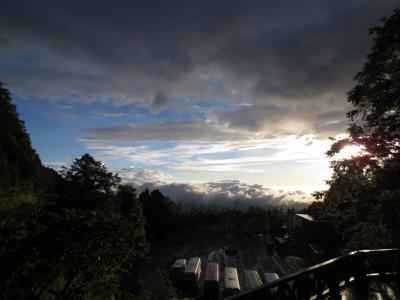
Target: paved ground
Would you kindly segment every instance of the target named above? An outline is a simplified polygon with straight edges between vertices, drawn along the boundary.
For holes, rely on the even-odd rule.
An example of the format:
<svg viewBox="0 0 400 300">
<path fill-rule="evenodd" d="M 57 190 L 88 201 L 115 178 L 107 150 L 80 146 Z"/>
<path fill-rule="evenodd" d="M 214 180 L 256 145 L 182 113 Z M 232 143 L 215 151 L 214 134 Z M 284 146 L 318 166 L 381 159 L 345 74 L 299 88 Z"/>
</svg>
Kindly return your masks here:
<svg viewBox="0 0 400 300">
<path fill-rule="evenodd" d="M 261 237 L 256 238 L 250 237 L 245 234 L 219 233 L 185 233 L 176 237 L 182 243 L 171 242 L 167 242 L 163 245 L 159 245 L 152 255 L 160 268 L 167 268 L 169 264 L 177 258 L 181 258 L 200 257 L 202 261 L 202 271 L 205 271 L 205 266 L 208 261 L 216 261 L 220 263 L 221 271 L 226 267 L 233 267 L 238 268 L 239 280 L 243 287 L 243 271 L 249 269 L 253 269 L 262 272 L 276 273 L 281 277 L 292 273 L 298 271 L 311 265 L 306 258 L 290 255 L 290 250 L 286 256 L 280 256 L 275 252 L 271 255 L 266 254 L 265 239 Z M 225 246 L 238 250 L 237 255 L 227 256 L 223 250 Z M 200 287 L 202 286 L 200 281 Z"/>
</svg>

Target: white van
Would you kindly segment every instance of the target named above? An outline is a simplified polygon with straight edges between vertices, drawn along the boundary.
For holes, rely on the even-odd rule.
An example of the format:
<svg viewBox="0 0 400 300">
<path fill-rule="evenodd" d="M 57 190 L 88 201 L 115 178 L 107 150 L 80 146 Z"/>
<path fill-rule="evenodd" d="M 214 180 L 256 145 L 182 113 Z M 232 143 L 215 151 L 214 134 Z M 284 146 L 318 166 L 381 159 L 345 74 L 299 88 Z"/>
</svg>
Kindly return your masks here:
<svg viewBox="0 0 400 300">
<path fill-rule="evenodd" d="M 200 278 L 201 272 L 201 259 L 198 257 L 191 257 L 189 261 L 184 272 L 183 276 L 184 280 L 185 290 L 192 294 L 196 293 L 198 288 L 198 282 Z"/>
<path fill-rule="evenodd" d="M 224 285 L 223 296 L 226 297 L 239 293 L 241 291 L 238 276 L 237 269 L 235 268 L 230 267 L 226 267 L 224 273 Z"/>
</svg>

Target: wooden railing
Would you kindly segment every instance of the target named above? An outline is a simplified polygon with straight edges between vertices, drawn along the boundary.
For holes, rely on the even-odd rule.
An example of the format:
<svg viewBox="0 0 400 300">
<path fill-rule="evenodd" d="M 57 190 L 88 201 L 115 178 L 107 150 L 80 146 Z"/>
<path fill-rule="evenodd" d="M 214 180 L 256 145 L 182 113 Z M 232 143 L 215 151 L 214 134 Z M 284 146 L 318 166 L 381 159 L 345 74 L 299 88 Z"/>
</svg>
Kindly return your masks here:
<svg viewBox="0 0 400 300">
<path fill-rule="evenodd" d="M 373 277 L 400 276 L 400 249 L 380 249 L 378 250 L 365 250 L 355 251 L 348 254 L 327 261 L 304 270 L 282 278 L 271 283 L 252 290 L 247 291 L 225 299 L 233 300 L 262 299 L 327 299 L 340 299 L 340 292 L 347 287 L 351 287 L 358 299 L 367 299 L 368 281 Z"/>
</svg>

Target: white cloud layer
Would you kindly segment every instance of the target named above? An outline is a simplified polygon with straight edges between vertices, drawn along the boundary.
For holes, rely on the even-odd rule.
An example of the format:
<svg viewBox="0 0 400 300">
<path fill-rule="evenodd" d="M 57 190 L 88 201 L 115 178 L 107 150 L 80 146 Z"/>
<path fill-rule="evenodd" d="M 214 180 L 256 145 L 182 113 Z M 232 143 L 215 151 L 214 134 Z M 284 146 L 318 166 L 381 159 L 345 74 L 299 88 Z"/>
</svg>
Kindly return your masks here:
<svg viewBox="0 0 400 300">
<path fill-rule="evenodd" d="M 143 168 L 135 167 L 131 167 L 129 168 L 124 168 L 116 171 L 121 178 L 123 183 L 128 183 L 136 186 L 140 186 L 147 183 L 164 183 L 172 178 L 168 175 L 158 170 L 152 170 Z"/>
<path fill-rule="evenodd" d="M 275 190 L 263 187 L 262 185 L 244 183 L 237 180 L 230 180 L 228 181 L 222 181 L 190 184 L 188 183 L 148 183 L 138 187 L 140 192 L 146 188 L 150 190 L 158 189 L 172 200 L 180 204 L 184 207 L 202 206 L 240 208 L 246 208 L 250 206 L 258 206 L 262 207 L 271 206 L 289 205 L 299 207 L 305 206 L 313 199 L 310 195 L 300 191 L 289 192 L 281 190 Z"/>
<path fill-rule="evenodd" d="M 192 142 L 187 141 L 176 144 L 141 144 L 137 146 L 123 145 L 119 145 L 114 143 L 96 142 L 87 142 L 87 146 L 90 150 L 94 151 L 96 156 L 106 161 L 119 158 L 125 158 L 135 164 L 140 163 L 163 166 L 171 170 L 190 171 L 237 171 L 252 172 L 263 171 L 266 164 L 277 162 L 311 162 L 326 161 L 325 153 L 329 148 L 330 140 L 319 140 L 310 135 L 299 137 L 293 136 L 271 139 L 252 139 L 241 141 L 214 142 L 210 143 Z"/>
</svg>

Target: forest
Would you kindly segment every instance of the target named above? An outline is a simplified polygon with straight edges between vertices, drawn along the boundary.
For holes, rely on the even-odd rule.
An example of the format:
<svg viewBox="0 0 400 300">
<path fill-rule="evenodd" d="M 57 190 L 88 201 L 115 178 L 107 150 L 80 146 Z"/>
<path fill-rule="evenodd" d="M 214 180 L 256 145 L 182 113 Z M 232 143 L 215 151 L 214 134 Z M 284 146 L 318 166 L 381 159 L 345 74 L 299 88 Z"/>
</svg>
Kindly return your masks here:
<svg viewBox="0 0 400 300">
<path fill-rule="evenodd" d="M 83 154 L 59 172 L 44 166 L 31 144 L 30 137 L 4 84 L 0 84 L 0 266 L 0 299 L 101 299 L 114 297 L 114 299 L 167 299 L 175 294 L 167 275 L 161 270 L 153 271 L 158 280 L 146 281 L 141 272 L 150 259 L 149 250 L 168 234 L 187 228 L 214 230 L 222 227 L 250 229 L 256 231 L 277 232 L 285 222 L 285 211 L 279 208 L 263 207 L 251 207 L 246 210 L 194 208 L 185 210 L 157 190 L 138 193 L 132 186 L 122 184 L 119 176 L 107 170 L 104 164 L 88 154 Z M 316 200 L 306 210 L 313 216 L 332 220 L 347 249 L 367 249 L 399 246 L 400 234 L 400 10 L 396 10 L 392 16 L 385 19 L 382 26 L 370 29 L 373 44 L 363 68 L 355 77 L 356 85 L 348 94 L 348 102 L 354 107 L 348 114 L 349 125 L 347 138 L 334 141 L 327 155 L 332 157 L 347 145 L 359 145 L 363 151 L 358 156 L 331 162 L 333 174 L 328 182 L 329 189 L 314 193 Z"/>
</svg>

